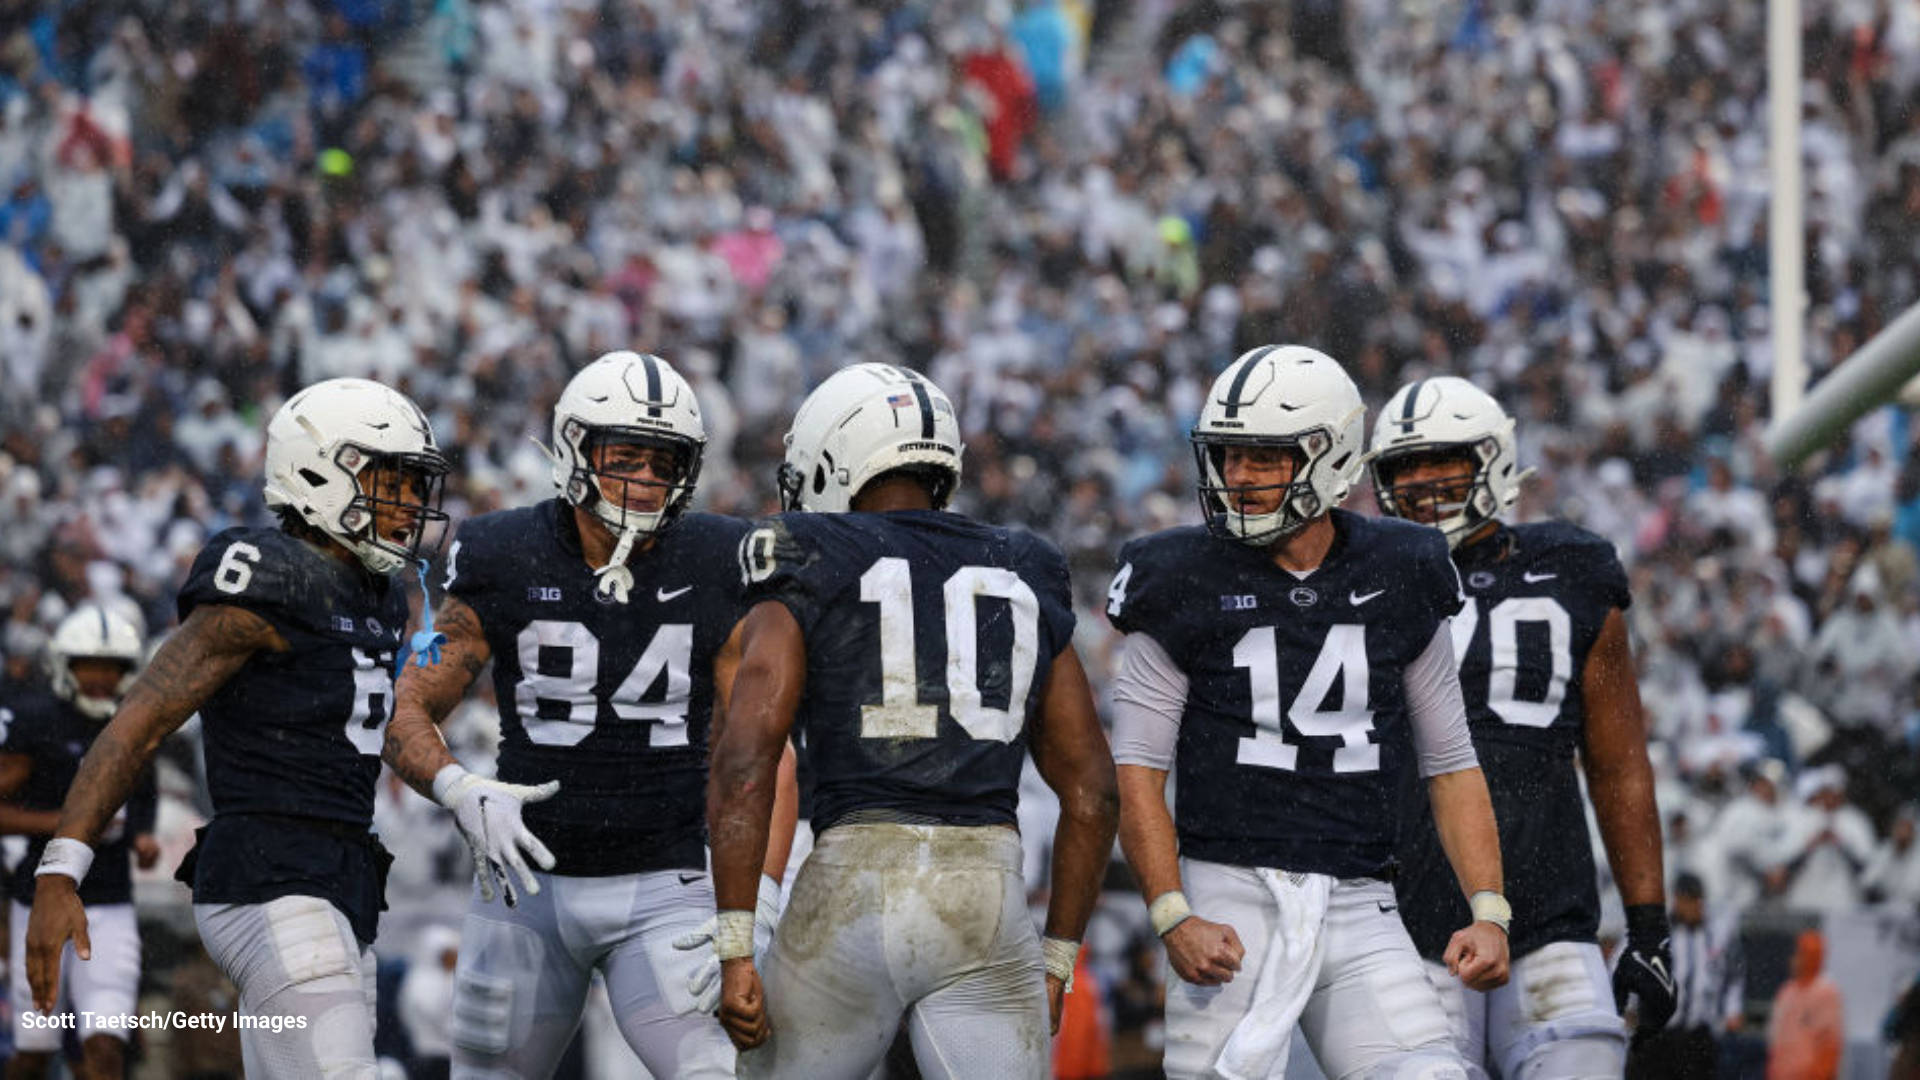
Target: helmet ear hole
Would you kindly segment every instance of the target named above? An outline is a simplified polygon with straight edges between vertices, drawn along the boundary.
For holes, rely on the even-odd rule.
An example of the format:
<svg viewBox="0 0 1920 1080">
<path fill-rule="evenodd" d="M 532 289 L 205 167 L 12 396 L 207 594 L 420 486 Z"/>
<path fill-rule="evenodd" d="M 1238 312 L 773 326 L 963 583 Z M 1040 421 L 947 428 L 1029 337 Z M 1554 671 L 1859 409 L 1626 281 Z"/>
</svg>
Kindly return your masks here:
<svg viewBox="0 0 1920 1080">
<path fill-rule="evenodd" d="M 301 467 L 298 471 L 298 475 L 309 485 L 315 488 L 325 486 L 328 482 L 327 477 L 309 468 Z"/>
<path fill-rule="evenodd" d="M 824 492 L 827 480 L 827 475 L 824 466 L 816 464 L 812 482 L 812 490 L 814 494 L 818 495 Z"/>
</svg>

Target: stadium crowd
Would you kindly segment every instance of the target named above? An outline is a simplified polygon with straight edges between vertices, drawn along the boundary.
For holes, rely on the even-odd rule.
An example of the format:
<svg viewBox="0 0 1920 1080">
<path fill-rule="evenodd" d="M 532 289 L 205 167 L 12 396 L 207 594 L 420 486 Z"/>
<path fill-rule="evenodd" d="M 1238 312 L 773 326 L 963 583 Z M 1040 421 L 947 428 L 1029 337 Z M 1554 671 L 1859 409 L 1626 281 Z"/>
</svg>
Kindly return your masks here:
<svg viewBox="0 0 1920 1080">
<path fill-rule="evenodd" d="M 48 628 L 77 600 L 98 597 L 165 631 L 179 577 L 209 534 L 265 515 L 258 480 L 264 418 L 298 385 L 342 374 L 387 380 L 424 405 L 454 457 L 453 518 L 547 497 L 550 406 L 569 375 L 604 350 L 656 350 L 694 382 L 712 433 L 699 495 L 709 510 L 769 511 L 782 431 L 804 390 L 846 362 L 883 359 L 926 370 L 959 403 L 969 448 L 963 510 L 1046 533 L 1072 558 L 1096 686 L 1111 643 L 1099 603 L 1120 541 L 1197 515 L 1186 435 L 1211 376 L 1251 344 L 1299 341 L 1345 362 L 1375 407 L 1406 379 L 1458 372 L 1496 393 L 1517 418 L 1523 461 L 1537 468 L 1519 517 L 1566 516 L 1613 540 L 1633 575 L 1632 627 L 1655 744 L 1670 875 L 1692 870 L 1722 915 L 1766 905 L 1821 912 L 1919 902 L 1920 458 L 1904 411 L 1879 410 L 1805 471 L 1782 476 L 1760 449 L 1769 385 L 1763 5 L 1724 0 L 1615 4 L 1591 0 L 948 2 L 680 0 L 61 0 L 0 10 L 0 586 L 7 679 L 30 679 Z M 1912 5 L 1806 0 L 1807 359 L 1816 379 L 1920 295 L 1920 13 Z M 451 823 L 394 784 L 395 918 L 415 928 L 464 877 Z M 1150 969 L 1123 936 L 1099 957 L 1116 1019 L 1151 1015 Z M 484 745 L 492 706 L 474 701 L 458 727 Z"/>
</svg>

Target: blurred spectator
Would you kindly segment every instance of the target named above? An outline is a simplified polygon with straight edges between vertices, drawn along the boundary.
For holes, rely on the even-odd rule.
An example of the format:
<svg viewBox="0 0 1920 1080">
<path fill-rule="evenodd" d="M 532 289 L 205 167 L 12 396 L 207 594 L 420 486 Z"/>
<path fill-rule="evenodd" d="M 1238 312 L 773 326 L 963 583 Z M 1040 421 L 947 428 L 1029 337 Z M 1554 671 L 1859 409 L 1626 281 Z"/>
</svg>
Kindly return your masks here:
<svg viewBox="0 0 1920 1080">
<path fill-rule="evenodd" d="M 1818 911 L 1847 911 L 1859 905 L 1862 896 L 1861 877 L 1875 848 L 1875 833 L 1866 815 L 1846 801 L 1846 774 L 1837 764 L 1809 768 L 1798 778 L 1796 792 L 1799 805 L 1788 810 L 1770 876 L 1788 907 Z"/>
<path fill-rule="evenodd" d="M 1783 883 L 1781 874 L 1774 872 L 1778 852 L 1782 849 L 1790 818 L 1779 787 L 1786 782 L 1786 768 L 1777 760 L 1769 759 L 1753 765 L 1746 790 L 1723 809 L 1713 823 L 1710 848 L 1720 854 L 1720 863 L 1709 878 L 1709 891 L 1721 897 L 1726 911 L 1741 912 L 1764 896 L 1776 895 Z"/>
<path fill-rule="evenodd" d="M 1900 808 L 1885 840 L 1880 843 L 1861 875 L 1861 884 L 1869 901 L 1889 903 L 1909 911 L 1920 910 L 1920 846 L 1916 846 L 1916 809 L 1911 803 Z"/>
<path fill-rule="evenodd" d="M 433 925 L 423 929 L 400 987 L 399 1013 L 414 1054 L 408 1065 L 408 1076 L 414 1080 L 442 1080 L 450 1074 L 451 1042 L 450 1028 L 454 991 L 454 976 L 460 938 L 458 930 L 444 925 Z"/>
<path fill-rule="evenodd" d="M 1824 939 L 1818 931 L 1808 929 L 1799 935 L 1793 960 L 1792 978 L 1780 988 L 1774 1000 L 1768 1034 L 1767 1080 L 1833 1080 L 1838 1074 L 1844 1039 L 1842 1000 L 1838 987 L 1822 973 L 1824 962 Z"/>
</svg>

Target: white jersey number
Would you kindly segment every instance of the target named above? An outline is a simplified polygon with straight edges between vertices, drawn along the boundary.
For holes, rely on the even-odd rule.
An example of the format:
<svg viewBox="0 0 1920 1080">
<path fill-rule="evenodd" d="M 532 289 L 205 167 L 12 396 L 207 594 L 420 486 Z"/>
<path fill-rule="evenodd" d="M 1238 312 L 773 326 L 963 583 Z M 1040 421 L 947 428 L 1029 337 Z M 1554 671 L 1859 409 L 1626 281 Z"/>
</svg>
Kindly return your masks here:
<svg viewBox="0 0 1920 1080">
<path fill-rule="evenodd" d="M 1240 739 L 1235 760 L 1241 764 L 1292 771 L 1298 770 L 1299 746 L 1287 740 L 1282 716 L 1303 736 L 1340 738 L 1342 743 L 1333 753 L 1334 773 L 1370 772 L 1380 769 L 1380 746 L 1369 741 L 1374 719 L 1369 706 L 1369 665 L 1363 624 L 1333 625 L 1289 710 L 1282 701 L 1275 627 L 1249 629 L 1234 646 L 1234 666 L 1249 670 L 1255 735 Z M 1341 689 L 1339 708 L 1325 708 L 1337 679 Z"/>
<path fill-rule="evenodd" d="M 595 692 L 600 670 L 600 642 L 591 630 L 579 622 L 559 620 L 533 620 L 519 633 L 516 642 L 521 678 L 515 692 L 516 708 L 530 741 L 536 745 L 573 746 L 584 740 L 597 724 L 599 699 Z M 657 747 L 688 746 L 687 714 L 690 706 L 693 629 L 692 624 L 661 624 L 635 665 L 607 702 L 617 717 L 649 723 L 648 746 Z M 541 656 L 563 654 L 564 673 L 541 671 Z M 640 700 L 666 674 L 665 693 L 653 703 Z M 564 716 L 552 716 L 555 704 L 564 708 Z M 548 715 L 542 716 L 541 704 L 546 703 Z"/>
<path fill-rule="evenodd" d="M 1030 587 L 1008 568 L 963 565 L 943 583 L 944 627 L 947 648 L 946 677 L 949 708 L 956 722 L 973 738 L 1011 742 L 1024 727 L 1026 701 L 1038 663 L 1038 601 Z M 920 703 L 910 563 L 897 556 L 878 559 L 860 579 L 861 601 L 878 605 L 881 671 L 881 702 L 862 706 L 862 736 L 877 738 L 936 738 L 939 707 Z M 983 596 L 1006 600 L 1011 608 L 1014 636 L 1010 660 L 1010 695 L 1005 709 L 985 705 L 979 686 L 977 598 Z"/>
<path fill-rule="evenodd" d="M 361 755 L 377 756 L 381 753 L 385 726 L 390 716 L 390 703 L 392 699 L 392 677 L 387 665 L 379 663 L 362 649 L 355 647 L 352 651 L 354 663 L 354 706 L 345 727 L 346 737 Z"/>
<path fill-rule="evenodd" d="M 1505 598 L 1490 610 L 1488 620 L 1491 653 L 1487 705 L 1507 725 L 1540 728 L 1549 727 L 1559 715 L 1573 671 L 1571 617 L 1557 600 L 1542 595 Z M 1524 700 L 1518 696 L 1518 675 L 1522 667 L 1519 627 L 1524 623 L 1543 624 L 1547 631 L 1549 681 L 1539 701 Z M 1478 602 L 1467 604 L 1453 620 L 1453 638 L 1458 661 L 1464 663 L 1480 620 Z"/>
</svg>

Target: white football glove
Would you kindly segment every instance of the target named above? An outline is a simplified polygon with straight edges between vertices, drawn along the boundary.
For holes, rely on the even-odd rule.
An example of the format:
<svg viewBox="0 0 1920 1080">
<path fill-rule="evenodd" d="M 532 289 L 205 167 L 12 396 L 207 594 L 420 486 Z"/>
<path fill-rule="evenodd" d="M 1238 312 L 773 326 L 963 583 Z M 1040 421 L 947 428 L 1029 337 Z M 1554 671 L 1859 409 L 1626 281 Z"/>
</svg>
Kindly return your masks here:
<svg viewBox="0 0 1920 1080">
<path fill-rule="evenodd" d="M 471 850 L 482 901 L 494 900 L 496 881 L 508 907 L 517 906 L 517 897 L 508 869 L 516 872 L 529 895 L 540 892 L 539 884 L 526 860 L 529 856 L 543 870 L 551 870 L 556 860 L 547 847 L 521 822 L 522 804 L 550 799 L 561 787 L 557 780 L 534 786 L 510 784 L 474 775 L 456 763 L 443 767 L 433 780 L 434 799 L 453 812 L 458 827 Z"/>
<path fill-rule="evenodd" d="M 711 1014 L 717 1011 L 721 994 L 721 962 L 712 950 L 712 942 L 717 928 L 718 918 L 717 914 L 695 931 L 674 940 L 673 947 L 680 950 L 707 949 L 705 958 L 688 978 L 688 990 L 694 996 L 698 1010 Z M 780 900 L 781 882 L 764 873 L 760 879 L 757 893 L 754 926 L 754 957 L 756 965 L 763 963 L 781 913 Z"/>
</svg>

